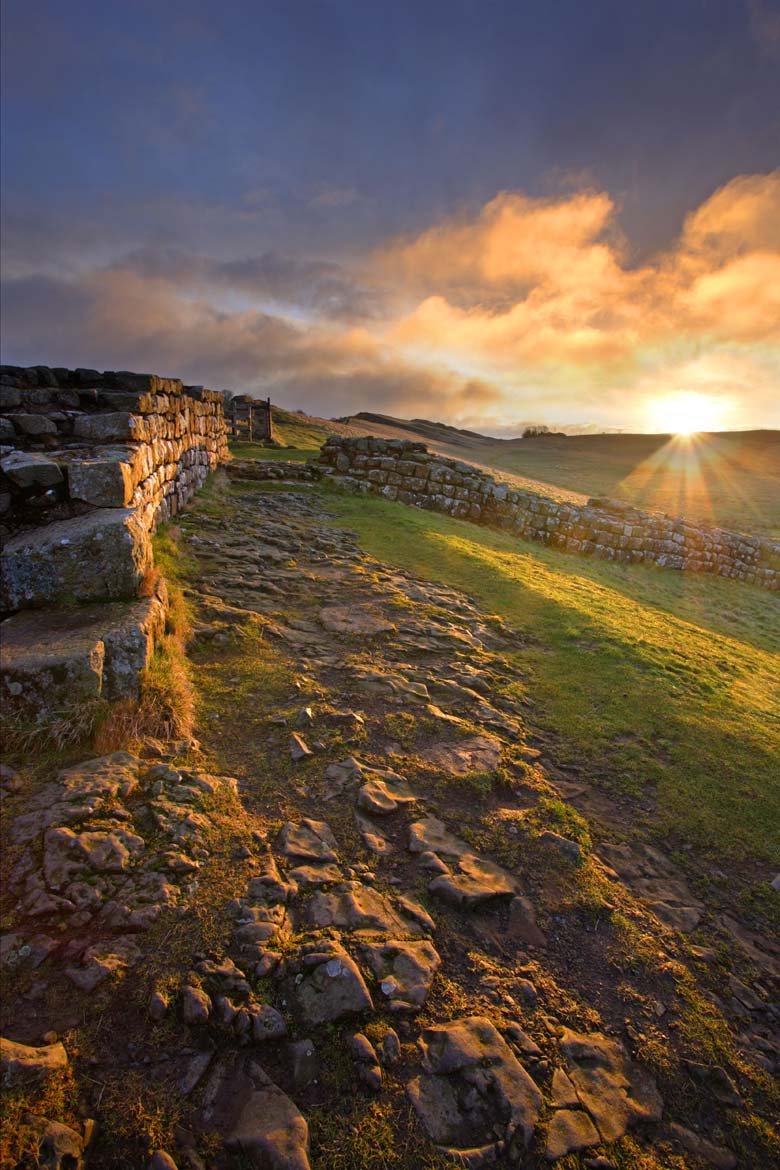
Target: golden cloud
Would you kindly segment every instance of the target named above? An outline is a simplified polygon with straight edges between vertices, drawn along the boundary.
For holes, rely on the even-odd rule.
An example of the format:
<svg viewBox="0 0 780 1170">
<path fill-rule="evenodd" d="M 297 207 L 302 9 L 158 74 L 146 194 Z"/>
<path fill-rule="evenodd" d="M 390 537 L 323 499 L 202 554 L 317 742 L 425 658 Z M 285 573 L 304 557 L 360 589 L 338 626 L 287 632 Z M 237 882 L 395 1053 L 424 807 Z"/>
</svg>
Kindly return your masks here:
<svg viewBox="0 0 780 1170">
<path fill-rule="evenodd" d="M 417 301 L 385 329 L 386 340 L 420 363 L 435 357 L 479 370 L 510 388 L 531 377 L 568 386 L 574 394 L 621 389 L 639 394 L 668 375 L 690 380 L 700 367 L 688 361 L 686 352 L 713 351 L 707 367 L 724 362 L 718 392 L 724 392 L 735 370 L 733 352 L 726 362 L 718 346 L 742 347 L 737 364 L 755 370 L 755 385 L 762 389 L 776 365 L 780 328 L 780 173 L 735 177 L 687 218 L 675 247 L 640 266 L 631 268 L 616 222 L 616 207 L 607 194 L 590 191 L 557 200 L 537 200 L 502 192 L 470 220 L 463 217 L 440 224 L 412 240 L 400 240 L 379 252 L 375 263 Z M 745 380 L 734 379 L 734 392 L 741 392 Z"/>
</svg>

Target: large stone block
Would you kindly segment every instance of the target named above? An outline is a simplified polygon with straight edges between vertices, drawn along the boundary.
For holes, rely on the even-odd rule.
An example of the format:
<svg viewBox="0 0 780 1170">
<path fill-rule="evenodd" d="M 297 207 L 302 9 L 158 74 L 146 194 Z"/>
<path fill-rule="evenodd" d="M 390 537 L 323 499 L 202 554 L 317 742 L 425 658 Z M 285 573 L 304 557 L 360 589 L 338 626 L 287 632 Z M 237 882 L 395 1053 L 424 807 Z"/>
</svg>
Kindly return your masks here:
<svg viewBox="0 0 780 1170">
<path fill-rule="evenodd" d="M 110 442 L 132 440 L 139 437 L 139 432 L 141 420 L 131 413 L 120 411 L 89 415 L 84 415 L 76 419 L 74 423 L 74 436 L 93 442 Z"/>
<path fill-rule="evenodd" d="M 4 621 L 0 627 L 0 693 L 4 707 L 22 718 L 35 719 L 101 697 L 111 700 L 137 696 L 140 673 L 148 666 L 155 647 L 164 632 L 167 596 L 163 587 L 156 596 L 128 603 L 119 602 L 81 606 L 52 610 L 23 611 Z"/>
<path fill-rule="evenodd" d="M 0 609 L 9 610 L 44 606 L 55 602 L 105 600 L 135 597 L 142 579 L 152 566 L 152 550 L 148 531 L 134 511 L 127 509 L 101 509 L 87 515 L 47 525 L 9 540 L 0 556 Z"/>
<path fill-rule="evenodd" d="M 132 448 L 108 448 L 93 456 L 69 460 L 67 464 L 69 493 L 72 498 L 81 500 L 99 507 L 126 507 L 131 503 L 138 478 L 133 469 L 139 461 Z"/>
<path fill-rule="evenodd" d="M 0 467 L 12 484 L 21 489 L 47 489 L 63 482 L 63 476 L 58 464 L 43 455 L 31 452 L 14 451 L 0 461 Z"/>
<path fill-rule="evenodd" d="M 57 427 L 55 423 L 43 414 L 16 413 L 13 417 L 14 426 L 19 433 L 32 437 L 41 435 L 57 433 Z"/>
</svg>

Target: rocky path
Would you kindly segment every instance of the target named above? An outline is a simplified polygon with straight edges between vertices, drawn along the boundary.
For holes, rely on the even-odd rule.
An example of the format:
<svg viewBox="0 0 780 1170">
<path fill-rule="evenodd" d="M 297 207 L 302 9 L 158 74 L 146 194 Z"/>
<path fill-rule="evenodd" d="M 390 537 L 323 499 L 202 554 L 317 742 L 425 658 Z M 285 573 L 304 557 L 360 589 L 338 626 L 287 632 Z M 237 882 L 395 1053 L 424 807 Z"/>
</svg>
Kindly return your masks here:
<svg viewBox="0 0 780 1170">
<path fill-rule="evenodd" d="M 553 774 L 528 726 L 525 684 L 511 664 L 521 636 L 451 589 L 412 578 L 370 560 L 334 522 L 320 493 L 306 488 L 271 491 L 237 481 L 217 508 L 198 507 L 181 522 L 195 626 L 191 655 L 199 699 L 198 744 L 145 744 L 139 756 L 124 751 L 63 770 L 22 799 L 23 780 L 7 777 L 9 930 L 2 938 L 2 960 L 11 984 L 3 1021 L 3 1074 L 12 1094 L 44 1093 L 16 1122 L 51 1166 L 261 1167 L 288 1170 L 371 1167 L 534 1166 L 747 1167 L 775 1156 L 769 1075 L 777 1069 L 778 1009 L 770 1002 L 780 949 L 733 924 L 753 953 L 750 982 L 719 970 L 706 948 L 686 941 L 708 912 L 665 854 L 612 837 L 593 842 L 589 824 L 564 797 L 588 811 L 594 797 Z"/>
</svg>

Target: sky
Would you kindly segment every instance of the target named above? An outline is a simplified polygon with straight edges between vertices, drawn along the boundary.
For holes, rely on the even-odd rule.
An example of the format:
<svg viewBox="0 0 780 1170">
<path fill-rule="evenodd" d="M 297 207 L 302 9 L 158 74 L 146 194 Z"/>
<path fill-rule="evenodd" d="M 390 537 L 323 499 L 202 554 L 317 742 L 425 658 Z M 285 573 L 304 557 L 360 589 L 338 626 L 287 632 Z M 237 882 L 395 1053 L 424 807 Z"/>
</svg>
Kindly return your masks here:
<svg viewBox="0 0 780 1170">
<path fill-rule="evenodd" d="M 139 370 L 271 397 L 281 405 L 335 418 L 361 410 L 435 419 L 505 435 L 528 422 L 669 431 L 682 404 L 709 429 L 780 426 L 780 0 L 174 0 L 5 0 L 2 9 L 2 353 L 4 362 Z"/>
</svg>

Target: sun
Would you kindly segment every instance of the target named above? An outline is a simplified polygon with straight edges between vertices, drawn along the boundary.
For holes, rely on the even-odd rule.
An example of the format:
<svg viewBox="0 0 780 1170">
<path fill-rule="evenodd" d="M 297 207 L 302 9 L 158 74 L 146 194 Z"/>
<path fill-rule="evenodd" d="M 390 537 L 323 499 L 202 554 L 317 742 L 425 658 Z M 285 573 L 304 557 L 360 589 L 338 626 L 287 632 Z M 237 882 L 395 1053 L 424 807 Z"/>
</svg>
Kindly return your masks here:
<svg viewBox="0 0 780 1170">
<path fill-rule="evenodd" d="M 655 427 L 662 432 L 683 436 L 690 436 L 696 433 L 716 429 L 723 415 L 724 406 L 720 400 L 712 396 L 691 391 L 673 393 L 657 399 L 649 404 L 649 412 Z"/>
</svg>

